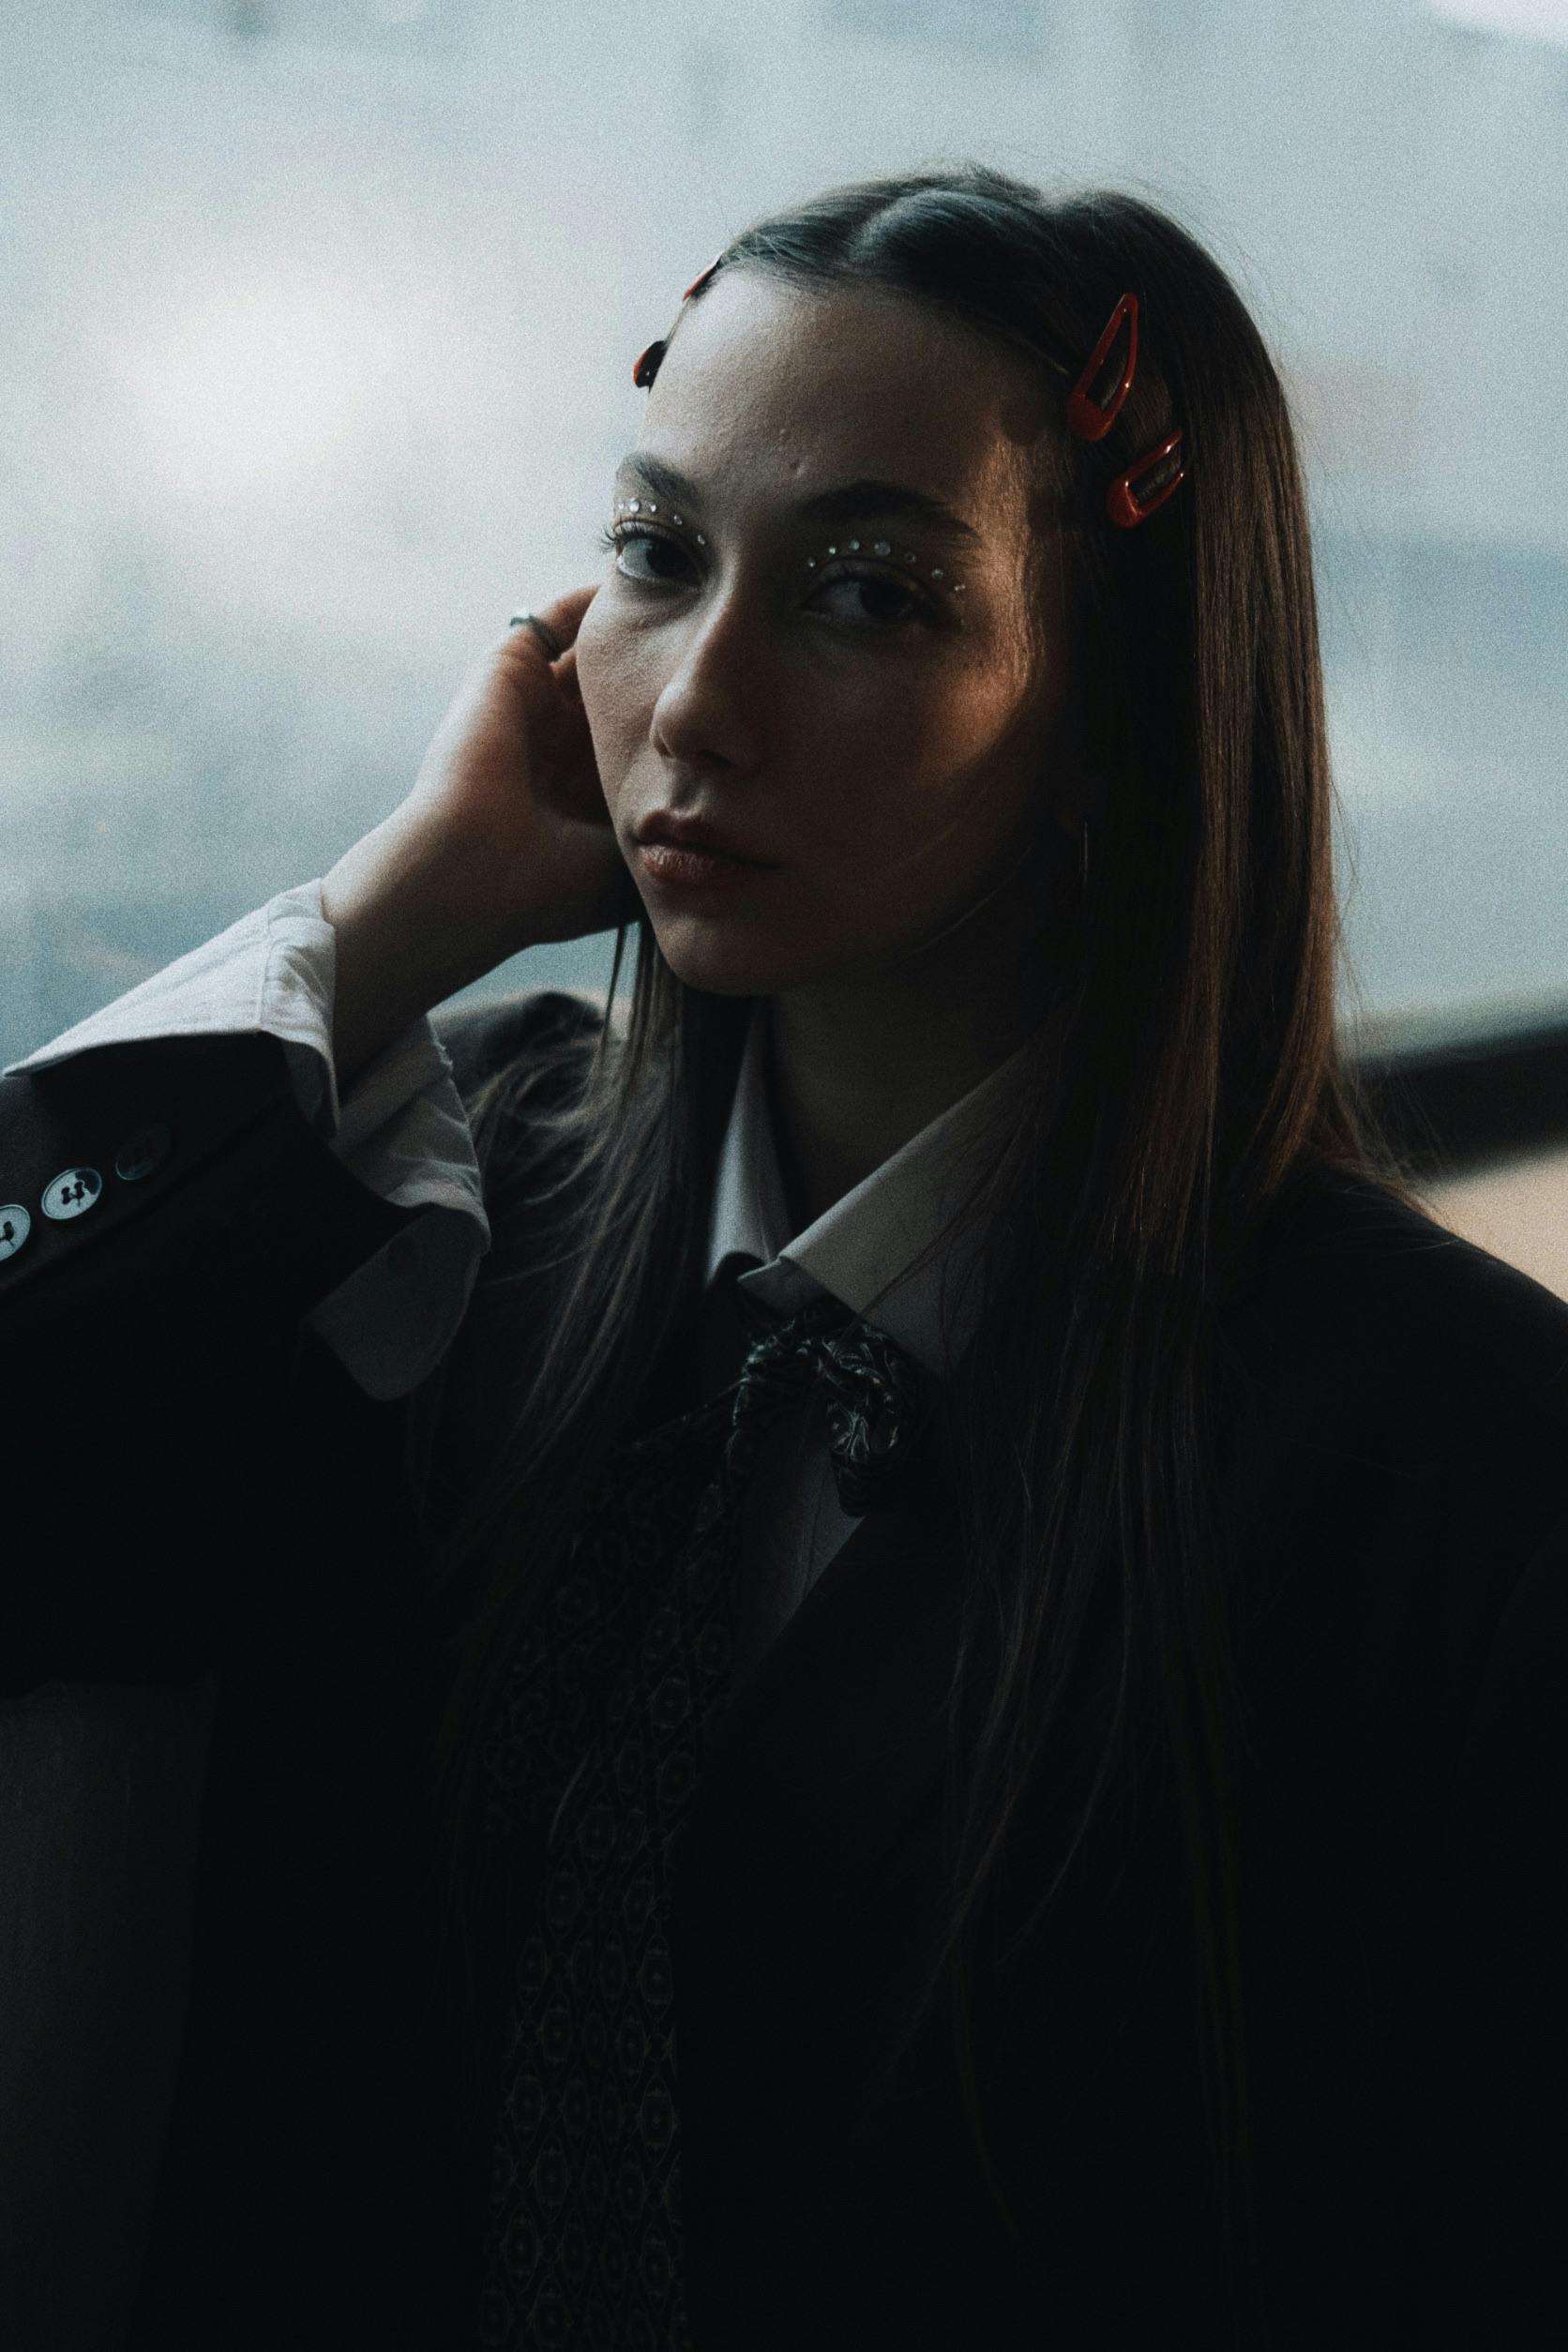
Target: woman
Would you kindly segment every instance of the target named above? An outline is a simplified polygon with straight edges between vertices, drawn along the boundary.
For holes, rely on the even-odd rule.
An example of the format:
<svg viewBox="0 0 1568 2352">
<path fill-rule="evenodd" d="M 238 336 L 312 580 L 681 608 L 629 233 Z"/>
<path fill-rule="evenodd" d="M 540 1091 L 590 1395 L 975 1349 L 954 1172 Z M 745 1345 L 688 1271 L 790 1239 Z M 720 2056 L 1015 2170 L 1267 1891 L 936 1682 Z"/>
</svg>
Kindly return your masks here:
<svg viewBox="0 0 1568 2352">
<path fill-rule="evenodd" d="M 54 1452 L 56 1520 L 18 1590 L 14 1679 L 175 1679 L 221 1659 L 234 1723 L 215 1765 L 194 2030 L 139 2314 L 147 2342 L 222 2297 L 220 2337 L 434 2344 L 1525 2344 L 1549 2283 L 1545 2133 L 1563 2122 L 1556 1671 L 1563 1664 L 1568 1308 L 1429 1221 L 1374 1138 L 1335 1050 L 1330 798 L 1307 531 L 1285 400 L 1253 325 L 1214 264 L 1150 206 L 1108 195 L 1062 204 L 976 166 L 840 188 L 733 239 L 636 367 L 647 420 L 614 485 L 606 578 L 520 618 L 454 705 L 408 801 L 333 868 L 7 1076 L 9 1130 L 41 1190 L 136 1115 L 175 1138 L 7 1260 L 28 1445 Z M 113 1506 L 169 1531 L 128 1587 L 36 1397 L 132 1327 L 144 1404 L 112 1440 Z M 523 945 L 637 925 L 629 1018 L 553 990 L 449 1029 L 459 1097 L 430 1056 L 426 1010 Z"/>
</svg>

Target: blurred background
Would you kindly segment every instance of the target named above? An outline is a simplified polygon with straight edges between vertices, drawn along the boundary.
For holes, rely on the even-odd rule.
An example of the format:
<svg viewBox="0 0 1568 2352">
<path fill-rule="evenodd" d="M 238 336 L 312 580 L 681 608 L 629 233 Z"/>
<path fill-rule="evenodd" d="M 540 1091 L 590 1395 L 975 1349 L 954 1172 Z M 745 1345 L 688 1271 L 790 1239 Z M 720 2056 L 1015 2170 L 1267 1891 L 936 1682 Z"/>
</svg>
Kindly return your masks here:
<svg viewBox="0 0 1568 2352">
<path fill-rule="evenodd" d="M 32 1048 L 280 888 L 319 873 L 401 797 L 460 674 L 513 606 L 598 577 L 609 479 L 641 415 L 629 367 L 710 253 L 757 212 L 835 179 L 973 155 L 1040 182 L 1130 184 L 1174 208 L 1234 273 L 1285 368 L 1311 470 L 1340 794 L 1349 1024 L 1393 1048 L 1568 1020 L 1568 802 L 1560 771 L 1568 711 L 1568 471 L 1559 453 L 1568 398 L 1568 7 L 1549 0 L 776 0 L 766 10 L 672 0 L 8 0 L 0 113 L 0 1060 Z M 533 952 L 485 985 L 608 979 L 606 942 Z"/>
</svg>

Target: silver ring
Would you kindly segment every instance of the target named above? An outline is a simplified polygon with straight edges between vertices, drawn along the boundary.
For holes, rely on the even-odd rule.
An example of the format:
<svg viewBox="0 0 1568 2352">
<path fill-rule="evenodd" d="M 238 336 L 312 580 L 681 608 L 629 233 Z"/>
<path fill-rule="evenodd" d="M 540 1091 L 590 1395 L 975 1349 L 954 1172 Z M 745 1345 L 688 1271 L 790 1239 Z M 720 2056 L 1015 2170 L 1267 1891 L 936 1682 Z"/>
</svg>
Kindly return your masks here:
<svg viewBox="0 0 1568 2352">
<path fill-rule="evenodd" d="M 518 611 L 511 615 L 508 624 L 509 628 L 525 626 L 534 630 L 551 661 L 561 658 L 565 650 L 548 625 L 531 611 Z"/>
</svg>

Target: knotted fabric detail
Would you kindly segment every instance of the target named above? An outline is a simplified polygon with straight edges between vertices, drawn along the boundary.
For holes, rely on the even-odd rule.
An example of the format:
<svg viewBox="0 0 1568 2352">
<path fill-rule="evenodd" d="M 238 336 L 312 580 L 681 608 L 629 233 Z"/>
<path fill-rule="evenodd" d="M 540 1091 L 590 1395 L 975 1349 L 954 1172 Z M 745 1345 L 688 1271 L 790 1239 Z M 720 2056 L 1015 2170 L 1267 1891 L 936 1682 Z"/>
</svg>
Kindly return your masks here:
<svg viewBox="0 0 1568 2352">
<path fill-rule="evenodd" d="M 755 1334 L 739 1382 L 733 1409 L 731 1452 L 743 1457 L 748 1476 L 765 1430 L 812 1377 L 823 1387 L 829 1451 L 841 1504 L 848 1515 L 860 1516 L 892 1492 L 912 1458 L 930 1410 L 929 1386 L 922 1368 L 885 1334 L 853 1316 L 842 1303 L 824 1293 L 782 1323 L 772 1311 L 737 1287 L 733 1297 L 742 1322 Z"/>
<path fill-rule="evenodd" d="M 499 1839 L 543 1841 L 544 1863 L 523 1921 L 504 2041 L 485 2234 L 479 2340 L 491 2352 L 582 2345 L 600 2352 L 690 2352 L 681 2261 L 679 2111 L 669 1922 L 673 1856 L 732 1678 L 742 1505 L 765 1431 L 814 1380 L 823 1383 L 832 1459 L 846 1511 L 857 1516 L 886 1497 L 908 1470 L 928 1407 L 922 1369 L 836 1300 L 823 1295 L 783 1322 L 736 1290 L 752 1340 L 737 1387 L 620 1449 L 574 1537 L 552 1603 L 520 1645 L 486 1750 L 490 1829 Z"/>
</svg>

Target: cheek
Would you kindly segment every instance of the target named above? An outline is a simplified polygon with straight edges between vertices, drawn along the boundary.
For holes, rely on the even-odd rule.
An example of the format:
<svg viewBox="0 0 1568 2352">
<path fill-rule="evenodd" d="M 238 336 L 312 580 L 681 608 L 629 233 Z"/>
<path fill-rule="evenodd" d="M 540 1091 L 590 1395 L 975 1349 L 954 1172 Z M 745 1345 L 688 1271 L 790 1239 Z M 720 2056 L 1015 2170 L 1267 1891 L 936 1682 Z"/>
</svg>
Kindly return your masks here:
<svg viewBox="0 0 1568 2352">
<path fill-rule="evenodd" d="M 802 781 L 807 797 L 828 831 L 847 837 L 919 819 L 923 811 L 940 814 L 956 779 L 995 741 L 995 728 L 987 716 L 985 695 L 957 681 L 941 682 L 902 670 L 884 677 L 837 682 L 831 688 L 792 697 L 780 718 L 788 735 L 788 771 Z"/>
<path fill-rule="evenodd" d="M 591 729 L 597 734 L 602 714 L 608 715 L 612 703 L 611 686 L 618 672 L 610 656 L 614 631 L 599 597 L 591 605 L 581 620 L 575 644 L 577 680 Z"/>
<path fill-rule="evenodd" d="M 1019 785 L 1015 695 L 985 675 L 947 681 L 938 692 L 915 679 L 897 691 L 804 708 L 797 721 L 798 774 L 811 779 L 808 790 L 825 837 L 873 847 L 895 841 L 903 858 L 918 857 L 923 848 L 935 855 L 948 843 L 958 862 L 984 851 L 986 840 L 1016 817 Z"/>
<path fill-rule="evenodd" d="M 577 680 L 602 787 L 613 815 L 622 781 L 648 733 L 653 702 L 640 672 L 634 639 L 596 599 L 583 619 L 575 643 Z"/>
</svg>

